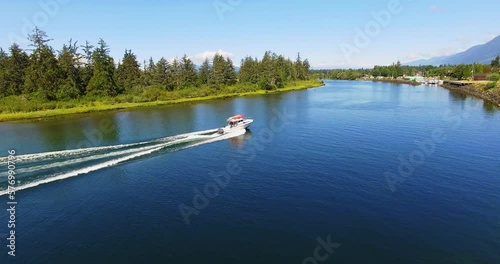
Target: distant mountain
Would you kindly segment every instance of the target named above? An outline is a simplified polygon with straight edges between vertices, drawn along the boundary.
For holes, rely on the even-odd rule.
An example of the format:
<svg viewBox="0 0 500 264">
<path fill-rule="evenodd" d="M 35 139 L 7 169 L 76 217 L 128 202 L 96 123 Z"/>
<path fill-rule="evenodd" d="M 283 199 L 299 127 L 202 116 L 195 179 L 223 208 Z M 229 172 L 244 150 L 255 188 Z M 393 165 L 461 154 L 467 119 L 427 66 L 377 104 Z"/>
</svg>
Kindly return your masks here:
<svg viewBox="0 0 500 264">
<path fill-rule="evenodd" d="M 437 57 L 429 59 L 419 60 L 411 62 L 404 63 L 404 65 L 414 66 L 425 65 L 432 65 L 437 66 L 447 64 L 453 65 L 462 64 L 470 64 L 475 63 L 490 64 L 493 59 L 500 54 L 500 35 L 495 38 L 489 42 L 484 44 L 475 46 L 463 52 L 459 53 L 449 56 Z"/>
</svg>

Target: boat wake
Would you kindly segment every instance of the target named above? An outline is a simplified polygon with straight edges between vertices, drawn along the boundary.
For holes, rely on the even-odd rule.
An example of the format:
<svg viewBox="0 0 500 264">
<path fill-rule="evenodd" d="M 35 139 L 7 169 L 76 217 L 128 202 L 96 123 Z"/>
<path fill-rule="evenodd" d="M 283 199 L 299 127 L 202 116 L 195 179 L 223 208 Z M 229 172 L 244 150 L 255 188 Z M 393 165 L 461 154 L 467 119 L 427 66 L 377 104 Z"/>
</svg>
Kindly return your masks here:
<svg viewBox="0 0 500 264">
<path fill-rule="evenodd" d="M 246 130 L 238 130 L 231 133 L 221 135 L 217 133 L 217 129 L 212 129 L 179 135 L 137 143 L 70 150 L 48 152 L 23 155 L 17 156 L 16 167 L 16 181 L 15 190 L 18 191 L 38 186 L 44 184 L 69 178 L 85 174 L 105 168 L 110 167 L 141 157 L 165 151 L 172 152 L 194 147 L 205 144 L 240 136 L 245 134 Z M 7 171 L 0 173 L 0 196 L 7 194 L 8 184 L 7 180 L 8 176 Z M 0 157 L 0 166 L 6 166 L 8 157 Z"/>
</svg>

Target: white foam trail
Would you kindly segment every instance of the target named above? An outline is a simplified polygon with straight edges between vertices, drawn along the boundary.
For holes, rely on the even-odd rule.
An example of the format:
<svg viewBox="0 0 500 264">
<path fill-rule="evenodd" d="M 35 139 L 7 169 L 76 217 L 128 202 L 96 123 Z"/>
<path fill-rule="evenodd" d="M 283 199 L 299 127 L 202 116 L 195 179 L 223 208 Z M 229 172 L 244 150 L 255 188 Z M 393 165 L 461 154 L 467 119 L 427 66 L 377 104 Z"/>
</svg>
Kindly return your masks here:
<svg viewBox="0 0 500 264">
<path fill-rule="evenodd" d="M 239 136 L 244 135 L 246 132 L 245 128 L 241 130 L 238 130 L 227 134 L 218 136 L 216 135 L 209 140 L 207 140 L 197 143 L 184 147 L 183 147 L 178 150 L 181 150 L 189 148 L 194 147 L 205 144 L 211 143 L 222 140 L 228 139 Z"/>
<path fill-rule="evenodd" d="M 120 163 L 139 157 L 153 153 L 160 150 L 169 145 L 192 141 L 197 139 L 208 138 L 210 139 L 184 147 L 177 149 L 181 150 L 193 147 L 239 136 L 244 135 L 247 131 L 244 129 L 223 135 L 215 133 L 218 130 L 213 130 L 201 131 L 205 134 L 214 132 L 214 134 L 208 135 L 200 135 L 199 132 L 188 134 L 196 137 L 187 137 L 179 139 L 174 142 L 168 142 L 153 146 L 147 150 L 138 152 L 128 156 L 116 159 L 95 165 L 66 173 L 30 183 L 16 187 L 16 192 L 44 184 L 69 178 L 95 171 L 104 168 L 114 166 Z M 0 196 L 7 194 L 8 190 L 0 191 Z"/>
<path fill-rule="evenodd" d="M 20 155 L 16 157 L 17 161 L 27 161 L 42 160 L 40 159 L 46 160 L 52 158 L 58 158 L 68 156 L 85 154 L 97 151 L 123 148 L 135 146 L 148 143 L 149 142 L 139 142 L 141 143 L 127 144 L 109 146 L 86 148 L 71 150 L 56 151 L 50 152 L 39 153 L 31 154 Z M 2 157 L 0 160 L 0 164 L 7 162 L 7 157 Z"/>
<path fill-rule="evenodd" d="M 165 143 L 157 143 L 152 146 L 130 149 L 109 153 L 99 155 L 95 155 L 86 157 L 69 160 L 61 162 L 57 162 L 46 165 L 41 165 L 18 169 L 16 172 L 17 174 L 30 173 L 35 171 L 48 169 L 56 167 L 61 167 L 76 164 L 83 162 L 118 156 L 126 154 L 149 150 L 160 146 L 163 148 L 169 146 L 185 142 L 199 140 L 203 139 L 212 138 L 218 134 L 213 135 L 193 135 L 175 140 L 169 141 Z M 0 173 L 0 177 L 7 177 L 8 173 L 4 172 Z"/>
<path fill-rule="evenodd" d="M 16 171 L 17 174 L 29 173 L 34 172 L 39 170 L 43 170 L 52 168 L 66 166 L 94 160 L 112 157 L 132 153 L 148 150 L 157 147 L 162 144 L 156 144 L 156 145 L 145 147 L 131 149 L 120 151 L 113 152 L 99 155 L 94 155 L 86 157 L 73 159 L 61 162 L 56 162 L 46 165 L 41 165 L 18 169 Z M 0 177 L 8 176 L 8 173 L 4 172 L 0 173 Z M 166 144 L 176 144 L 174 143 L 163 143 Z"/>
<path fill-rule="evenodd" d="M 90 172 L 115 165 L 131 159 L 146 155 L 162 149 L 164 146 L 160 146 L 155 148 L 117 159 L 106 162 L 100 164 L 85 168 L 77 170 L 71 172 L 56 176 L 47 178 L 43 180 L 38 181 L 17 187 L 15 192 L 22 190 L 38 186 L 44 184 L 73 177 L 77 176 L 81 174 L 86 174 Z M 7 194 L 9 192 L 6 190 L 4 191 L 0 191 L 0 196 Z"/>
<path fill-rule="evenodd" d="M 177 135 L 154 140 L 141 142 L 137 143 L 108 146 L 97 147 L 76 149 L 72 150 L 67 150 L 47 152 L 41 153 L 28 154 L 16 156 L 17 162 L 22 161 L 20 162 L 29 161 L 44 160 L 69 156 L 87 154 L 93 152 L 107 150 L 126 148 L 150 143 L 171 141 L 180 139 L 185 138 L 190 136 L 203 135 L 214 133 L 218 130 L 216 129 L 207 130 L 194 132 L 182 134 Z M 8 157 L 0 157 L 0 165 L 6 163 L 7 163 Z"/>
</svg>

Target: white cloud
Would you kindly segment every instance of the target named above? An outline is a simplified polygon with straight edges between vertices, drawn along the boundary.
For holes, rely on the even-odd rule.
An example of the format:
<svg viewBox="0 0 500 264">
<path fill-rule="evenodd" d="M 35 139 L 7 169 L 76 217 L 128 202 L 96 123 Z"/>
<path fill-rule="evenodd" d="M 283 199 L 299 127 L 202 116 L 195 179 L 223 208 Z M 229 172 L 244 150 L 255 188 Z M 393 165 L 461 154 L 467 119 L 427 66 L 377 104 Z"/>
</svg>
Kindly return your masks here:
<svg viewBox="0 0 500 264">
<path fill-rule="evenodd" d="M 221 55 L 225 57 L 232 58 L 234 57 L 233 53 L 221 50 L 217 51 L 207 51 L 197 54 L 193 56 L 190 56 L 190 58 L 194 63 L 199 64 L 203 63 L 204 60 L 208 58 L 209 59 L 211 59 L 217 54 Z"/>
</svg>

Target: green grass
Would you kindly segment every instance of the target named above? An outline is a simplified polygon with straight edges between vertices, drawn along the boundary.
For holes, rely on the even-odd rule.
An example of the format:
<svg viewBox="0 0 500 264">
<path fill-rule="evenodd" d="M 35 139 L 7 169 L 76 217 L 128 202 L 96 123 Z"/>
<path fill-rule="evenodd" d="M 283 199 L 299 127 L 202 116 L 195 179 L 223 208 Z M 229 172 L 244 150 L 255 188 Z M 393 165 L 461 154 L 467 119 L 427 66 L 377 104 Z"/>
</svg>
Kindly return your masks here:
<svg viewBox="0 0 500 264">
<path fill-rule="evenodd" d="M 298 81 L 281 89 L 271 90 L 260 90 L 256 86 L 239 84 L 218 89 L 206 87 L 196 88 L 194 87 L 170 92 L 162 90 L 158 87 L 151 87 L 137 90 L 130 94 L 125 94 L 114 97 L 95 98 L 87 97 L 67 101 L 51 102 L 47 102 L 33 98 L 28 98 L 24 96 L 11 96 L 0 99 L 0 122 L 7 121 L 29 119 L 42 119 L 65 115 L 77 114 L 143 107 L 147 107 L 188 103 L 210 100 L 243 96 L 262 95 L 274 93 L 298 90 L 322 86 L 321 82 L 314 80 L 309 81 Z"/>
</svg>

